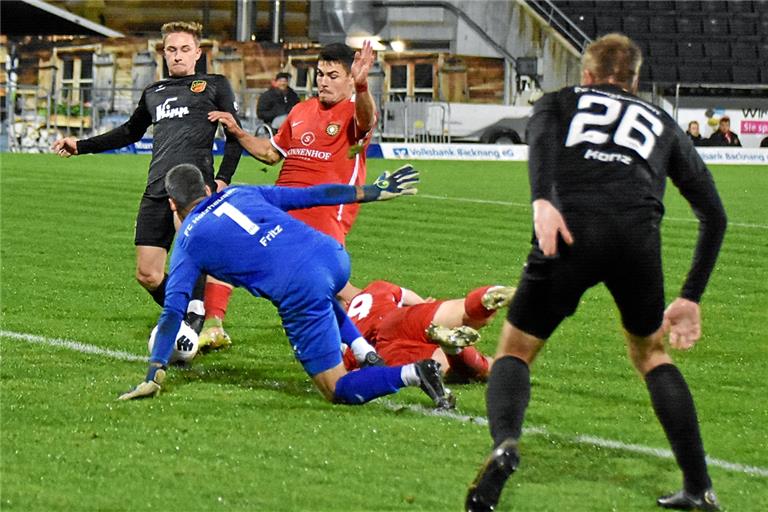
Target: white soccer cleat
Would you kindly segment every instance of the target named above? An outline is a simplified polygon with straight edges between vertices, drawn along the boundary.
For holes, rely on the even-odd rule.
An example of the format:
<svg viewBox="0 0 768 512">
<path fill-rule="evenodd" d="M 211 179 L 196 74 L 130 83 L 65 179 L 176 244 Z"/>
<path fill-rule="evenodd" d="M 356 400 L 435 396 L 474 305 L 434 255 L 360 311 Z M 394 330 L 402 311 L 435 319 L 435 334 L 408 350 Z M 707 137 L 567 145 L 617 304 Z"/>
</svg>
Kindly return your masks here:
<svg viewBox="0 0 768 512">
<path fill-rule="evenodd" d="M 453 328 L 437 325 L 433 323 L 427 328 L 426 333 L 428 339 L 446 348 L 454 349 L 457 348 L 463 348 L 474 345 L 480 340 L 480 333 L 472 327 L 466 326 L 461 326 Z"/>
<path fill-rule="evenodd" d="M 480 300 L 484 308 L 488 310 L 496 310 L 509 305 L 515 293 L 516 289 L 515 287 L 503 286 L 493 286 L 487 290 Z"/>
</svg>

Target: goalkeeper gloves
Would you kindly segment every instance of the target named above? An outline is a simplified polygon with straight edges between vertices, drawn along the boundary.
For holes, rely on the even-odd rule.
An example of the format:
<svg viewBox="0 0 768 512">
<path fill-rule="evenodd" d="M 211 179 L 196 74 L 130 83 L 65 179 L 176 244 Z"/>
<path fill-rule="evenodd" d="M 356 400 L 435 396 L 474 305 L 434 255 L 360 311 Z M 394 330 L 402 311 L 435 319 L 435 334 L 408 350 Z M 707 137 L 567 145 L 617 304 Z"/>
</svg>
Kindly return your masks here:
<svg viewBox="0 0 768 512">
<path fill-rule="evenodd" d="M 391 173 L 387 170 L 377 178 L 372 185 L 364 185 L 364 199 L 360 202 L 366 202 L 380 200 L 388 200 L 403 195 L 412 195 L 417 193 L 416 185 L 419 183 L 419 173 L 410 165 L 406 165 Z"/>
<path fill-rule="evenodd" d="M 156 395 L 160 392 L 162 384 L 166 376 L 166 367 L 154 362 L 150 364 L 145 380 L 130 391 L 119 396 L 117 400 L 128 400 L 152 397 Z"/>
</svg>

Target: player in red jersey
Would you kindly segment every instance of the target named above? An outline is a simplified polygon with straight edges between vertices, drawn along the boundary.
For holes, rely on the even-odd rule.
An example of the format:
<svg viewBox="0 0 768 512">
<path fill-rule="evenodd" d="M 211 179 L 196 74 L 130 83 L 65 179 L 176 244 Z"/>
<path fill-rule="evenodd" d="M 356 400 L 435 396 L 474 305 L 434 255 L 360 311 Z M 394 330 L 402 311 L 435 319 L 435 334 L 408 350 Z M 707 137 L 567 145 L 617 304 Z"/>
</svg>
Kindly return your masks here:
<svg viewBox="0 0 768 512">
<path fill-rule="evenodd" d="M 438 361 L 449 377 L 459 380 L 485 380 L 490 370 L 491 358 L 484 355 L 472 346 L 481 338 L 477 330 L 490 322 L 497 310 L 508 305 L 516 288 L 501 286 L 486 286 L 472 290 L 464 298 L 447 300 L 424 299 L 412 291 L 385 281 L 374 281 L 363 289 L 359 289 L 347 306 L 347 314 L 363 335 L 376 349 L 387 365 L 400 365 L 428 358 Z M 358 366 L 348 350 L 344 358 L 345 365 L 349 371 Z"/>
<path fill-rule="evenodd" d="M 219 121 L 238 139 L 243 147 L 256 158 L 270 165 L 285 159 L 276 184 L 288 187 L 305 187 L 320 184 L 363 185 L 366 178 L 366 153 L 377 119 L 375 102 L 368 90 L 368 72 L 375 59 L 371 44 L 368 40 L 358 52 L 343 44 L 336 43 L 325 46 L 320 52 L 316 72 L 318 96 L 305 100 L 294 107 L 276 135 L 270 139 L 255 137 L 242 130 L 227 112 L 211 112 L 208 117 L 210 121 Z M 359 210 L 359 205 L 324 206 L 289 212 L 292 216 L 331 236 L 343 244 Z M 221 324 L 231 289 L 217 284 L 206 287 L 206 325 L 201 337 L 201 346 L 209 344 L 213 346 L 230 344 Z M 339 293 L 342 298 L 350 299 L 354 293 L 351 288 L 346 287 Z"/>
</svg>

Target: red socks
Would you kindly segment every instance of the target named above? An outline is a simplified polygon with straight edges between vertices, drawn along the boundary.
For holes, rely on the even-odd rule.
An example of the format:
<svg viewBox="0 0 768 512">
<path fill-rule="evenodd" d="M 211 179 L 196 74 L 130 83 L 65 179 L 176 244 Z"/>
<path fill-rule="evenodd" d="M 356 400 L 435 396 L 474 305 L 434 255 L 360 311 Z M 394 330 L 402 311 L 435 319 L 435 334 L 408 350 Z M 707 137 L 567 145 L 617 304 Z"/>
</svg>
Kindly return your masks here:
<svg viewBox="0 0 768 512">
<path fill-rule="evenodd" d="M 489 373 L 489 362 L 485 356 L 478 350 L 474 347 L 466 347 L 457 354 L 446 354 L 450 367 L 450 372 L 462 377 L 480 380 L 486 380 Z"/>
<path fill-rule="evenodd" d="M 221 319 L 225 317 L 227 307 L 232 291 L 231 287 L 217 283 L 207 282 L 205 286 L 204 302 L 205 310 L 205 319 L 207 320 L 213 317 Z"/>
<path fill-rule="evenodd" d="M 485 286 L 471 291 L 466 296 L 464 300 L 464 305 L 466 313 L 471 319 L 480 320 L 486 319 L 493 315 L 496 311 L 486 309 L 481 302 L 483 295 L 493 286 Z"/>
</svg>

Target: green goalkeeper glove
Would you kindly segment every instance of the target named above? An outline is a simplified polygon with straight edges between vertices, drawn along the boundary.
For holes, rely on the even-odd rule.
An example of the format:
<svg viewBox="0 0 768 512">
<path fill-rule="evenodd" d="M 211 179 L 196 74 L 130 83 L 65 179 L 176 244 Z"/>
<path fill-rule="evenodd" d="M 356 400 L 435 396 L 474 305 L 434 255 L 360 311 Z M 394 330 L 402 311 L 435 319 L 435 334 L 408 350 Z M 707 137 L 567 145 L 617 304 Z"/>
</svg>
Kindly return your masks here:
<svg viewBox="0 0 768 512">
<path fill-rule="evenodd" d="M 156 395 L 160 392 L 162 384 L 166 376 L 166 367 L 158 364 L 151 362 L 145 380 L 130 391 L 119 396 L 117 400 L 128 400 L 152 397 Z"/>
<path fill-rule="evenodd" d="M 416 185 L 419 183 L 419 173 L 410 165 L 406 165 L 391 173 L 387 170 L 379 176 L 373 184 L 364 186 L 364 198 L 362 202 L 381 200 L 388 200 L 403 195 L 412 195 L 417 193 Z"/>
</svg>

